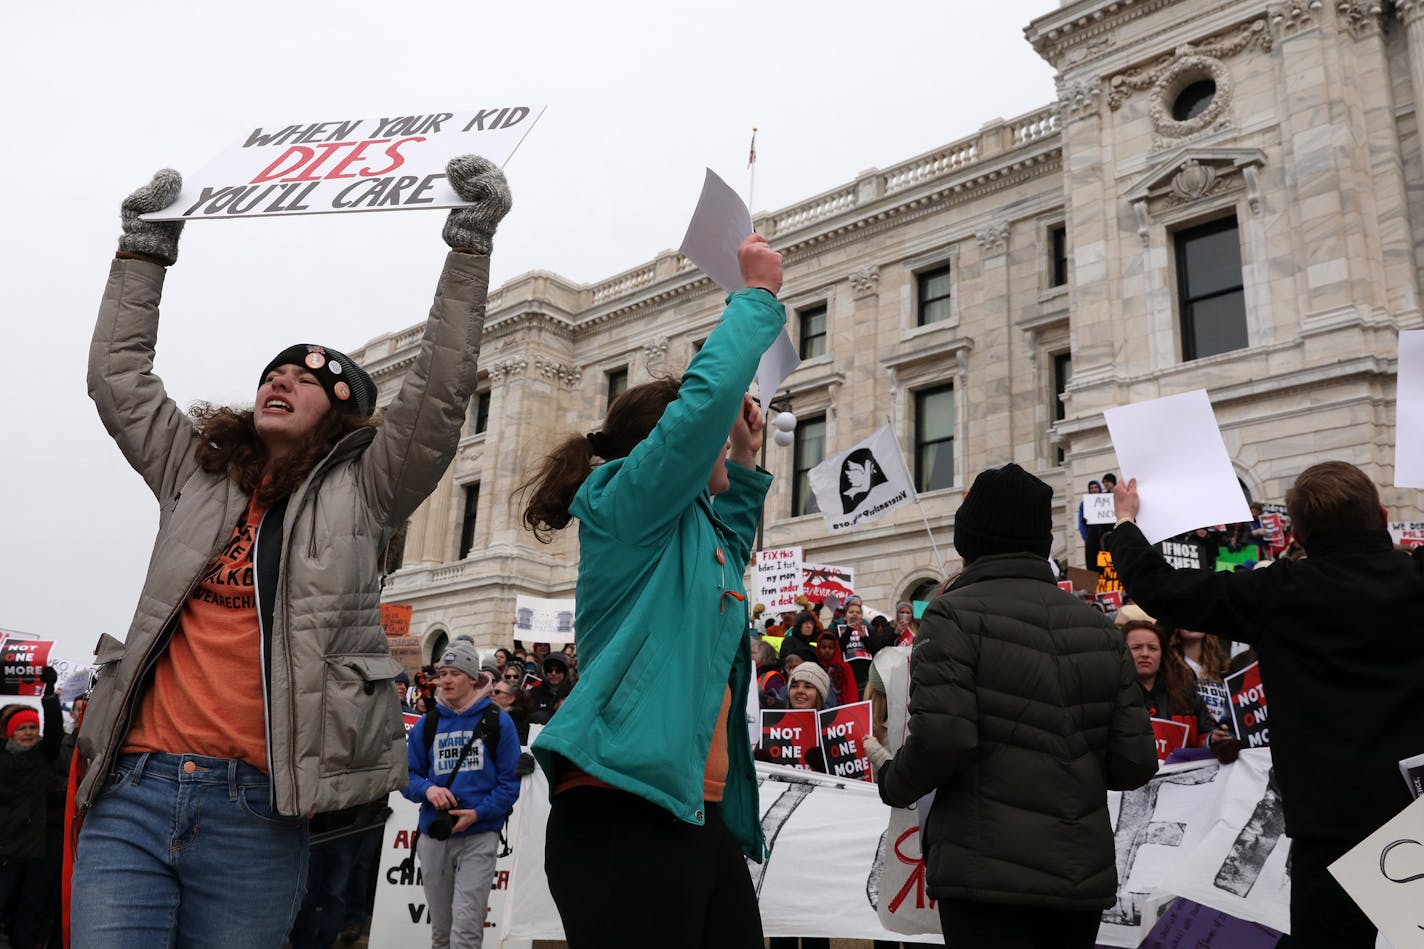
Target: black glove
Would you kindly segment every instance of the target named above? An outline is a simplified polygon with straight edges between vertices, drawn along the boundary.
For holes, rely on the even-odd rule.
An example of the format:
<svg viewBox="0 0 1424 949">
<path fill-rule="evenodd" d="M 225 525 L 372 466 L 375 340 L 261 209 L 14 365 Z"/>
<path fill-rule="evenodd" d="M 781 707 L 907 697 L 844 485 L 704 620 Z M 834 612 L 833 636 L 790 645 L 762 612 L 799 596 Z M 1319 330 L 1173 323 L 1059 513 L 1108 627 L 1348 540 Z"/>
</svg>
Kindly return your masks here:
<svg viewBox="0 0 1424 949">
<path fill-rule="evenodd" d="M 58 675 L 55 669 L 51 666 L 45 666 L 41 674 L 41 679 L 45 686 L 44 695 L 53 695 L 58 679 Z"/>
<path fill-rule="evenodd" d="M 536 768 L 536 760 L 532 754 L 528 752 L 522 752 L 515 769 L 516 776 L 520 778 L 526 777 L 534 772 Z"/>
<path fill-rule="evenodd" d="M 125 252 L 143 254 L 157 259 L 166 266 L 175 263 L 178 252 L 178 240 L 184 225 L 184 221 L 146 221 L 139 219 L 141 214 L 160 211 L 172 204 L 177 198 L 182 186 L 181 173 L 171 169 L 159 169 L 150 182 L 130 194 L 121 204 L 121 221 L 124 232 L 119 241 L 119 249 Z"/>
<path fill-rule="evenodd" d="M 497 165 L 478 155 L 467 155 L 452 159 L 447 165 L 446 173 L 451 186 L 462 200 L 473 203 L 469 206 L 453 208 L 449 213 L 443 232 L 444 241 L 452 248 L 467 248 L 488 256 L 492 246 L 492 238 L 499 223 L 512 206 L 512 199 L 506 180 Z"/>
</svg>

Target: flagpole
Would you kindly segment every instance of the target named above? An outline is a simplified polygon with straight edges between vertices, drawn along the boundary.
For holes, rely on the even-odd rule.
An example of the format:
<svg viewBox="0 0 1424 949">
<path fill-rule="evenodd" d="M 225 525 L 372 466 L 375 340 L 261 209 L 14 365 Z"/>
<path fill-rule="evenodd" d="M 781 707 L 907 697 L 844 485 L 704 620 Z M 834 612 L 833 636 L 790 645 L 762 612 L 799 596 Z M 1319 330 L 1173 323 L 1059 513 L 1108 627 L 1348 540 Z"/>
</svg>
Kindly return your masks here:
<svg viewBox="0 0 1424 949">
<path fill-rule="evenodd" d="M 755 141 L 758 127 L 754 127 L 749 152 L 749 159 L 748 163 L 749 171 L 749 186 L 747 202 L 749 212 L 753 215 L 755 211 L 754 204 L 755 171 L 756 161 Z"/>
<path fill-rule="evenodd" d="M 943 579 L 946 574 L 944 563 L 935 540 L 925 511 L 917 490 L 914 491 L 917 507 L 922 517 L 923 524 L 932 548 L 936 564 Z M 913 485 L 913 476 L 905 462 L 903 452 L 898 442 L 898 436 L 894 430 L 892 421 L 887 417 L 887 424 L 890 428 L 896 445 L 896 456 L 901 462 L 906 481 Z"/>
</svg>

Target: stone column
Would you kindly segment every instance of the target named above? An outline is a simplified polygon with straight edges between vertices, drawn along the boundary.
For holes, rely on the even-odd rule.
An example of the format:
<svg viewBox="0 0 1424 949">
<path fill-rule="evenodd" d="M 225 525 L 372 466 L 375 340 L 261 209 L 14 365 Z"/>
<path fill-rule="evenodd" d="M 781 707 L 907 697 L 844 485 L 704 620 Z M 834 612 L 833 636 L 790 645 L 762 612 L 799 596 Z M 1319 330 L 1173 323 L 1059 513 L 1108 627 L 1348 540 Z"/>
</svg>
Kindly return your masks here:
<svg viewBox="0 0 1424 949">
<path fill-rule="evenodd" d="M 1409 56 L 1416 126 L 1416 138 L 1422 154 L 1424 151 L 1424 0 L 1396 0 L 1395 9 L 1404 26 Z"/>
</svg>

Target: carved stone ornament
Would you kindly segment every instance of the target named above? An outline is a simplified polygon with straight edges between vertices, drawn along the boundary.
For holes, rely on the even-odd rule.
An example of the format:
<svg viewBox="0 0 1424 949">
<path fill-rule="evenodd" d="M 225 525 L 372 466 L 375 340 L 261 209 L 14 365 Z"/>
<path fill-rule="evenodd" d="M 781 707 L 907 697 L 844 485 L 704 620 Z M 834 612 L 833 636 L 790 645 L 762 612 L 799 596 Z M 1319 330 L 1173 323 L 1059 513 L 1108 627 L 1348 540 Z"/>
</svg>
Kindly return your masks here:
<svg viewBox="0 0 1424 949">
<path fill-rule="evenodd" d="M 669 339 L 665 336 L 659 336 L 646 341 L 643 345 L 646 361 L 650 364 L 661 360 L 667 353 L 669 346 Z"/>
<path fill-rule="evenodd" d="M 1271 10 L 1271 22 L 1283 40 L 1313 29 L 1318 25 L 1319 13 L 1323 6 L 1322 0 L 1288 0 L 1290 1 Z"/>
<path fill-rule="evenodd" d="M 1108 105 L 1111 110 L 1117 110 L 1134 92 L 1155 87 L 1171 71 L 1177 74 L 1175 68 L 1180 60 L 1194 56 L 1217 60 L 1229 58 L 1255 46 L 1266 53 L 1272 49 L 1273 41 L 1265 19 L 1259 19 L 1200 44 L 1184 44 L 1168 55 L 1138 70 L 1113 76 L 1109 81 Z M 1218 80 L 1218 100 L 1221 96 L 1222 88 Z"/>
<path fill-rule="evenodd" d="M 994 222 L 979 230 L 975 236 L 980 247 L 985 255 L 994 255 L 1007 253 L 1010 228 L 1008 222 Z"/>
<path fill-rule="evenodd" d="M 1424 0 L 1395 0 L 1395 10 L 1397 15 L 1407 28 L 1414 26 L 1424 15 Z"/>
<path fill-rule="evenodd" d="M 1342 32 L 1346 32 L 1356 39 L 1375 34 L 1380 30 L 1384 4 L 1381 0 L 1338 0 L 1336 7 L 1338 25 Z"/>
<path fill-rule="evenodd" d="M 535 365 L 542 376 L 562 384 L 568 388 L 572 388 L 578 384 L 581 378 L 582 372 L 581 367 L 571 366 L 540 356 L 536 356 Z"/>
<path fill-rule="evenodd" d="M 487 368 L 492 384 L 503 382 L 506 378 L 523 374 L 528 365 L 528 359 L 523 356 L 512 356 L 495 362 Z"/>
<path fill-rule="evenodd" d="M 849 279 L 855 300 L 875 295 L 878 291 L 879 268 L 873 265 L 868 267 L 854 271 L 849 274 Z"/>
<path fill-rule="evenodd" d="M 1189 203 L 1210 194 L 1218 182 L 1216 171 L 1209 165 L 1204 165 L 1195 160 L 1184 161 L 1180 171 L 1172 179 L 1169 198 L 1174 203 Z"/>
<path fill-rule="evenodd" d="M 1102 91 L 1101 84 L 1095 80 L 1084 80 L 1064 87 L 1060 90 L 1058 102 L 1061 115 L 1069 119 L 1077 119 L 1097 115 L 1100 111 Z"/>
<path fill-rule="evenodd" d="M 1224 127 L 1229 121 L 1227 112 L 1233 95 L 1229 70 L 1220 59 L 1202 54 L 1189 54 L 1178 58 L 1161 74 L 1153 88 L 1153 105 L 1150 112 L 1155 132 L 1164 138 L 1183 139 L 1205 131 Z M 1172 115 L 1173 105 L 1178 95 L 1191 84 L 1208 79 L 1215 84 L 1215 92 L 1209 104 L 1199 114 L 1179 122 Z"/>
</svg>

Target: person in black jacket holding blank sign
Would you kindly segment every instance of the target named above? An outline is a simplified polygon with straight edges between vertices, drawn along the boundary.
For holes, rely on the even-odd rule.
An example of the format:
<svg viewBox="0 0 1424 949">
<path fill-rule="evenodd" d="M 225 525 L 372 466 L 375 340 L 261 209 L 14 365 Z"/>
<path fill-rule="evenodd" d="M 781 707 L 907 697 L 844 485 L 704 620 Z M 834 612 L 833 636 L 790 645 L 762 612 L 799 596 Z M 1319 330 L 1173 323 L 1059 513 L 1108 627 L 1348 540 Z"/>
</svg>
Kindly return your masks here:
<svg viewBox="0 0 1424 949">
<path fill-rule="evenodd" d="M 1232 573 L 1171 568 L 1133 522 L 1141 508 L 1134 478 L 1114 490 L 1119 525 L 1105 539 L 1128 595 L 1161 621 L 1254 645 L 1270 710 L 1273 766 L 1281 794 L 1286 833 L 1292 840 L 1291 947 L 1373 948 L 1376 930 L 1326 868 L 1411 802 L 1396 762 L 1424 749 L 1424 551 L 1410 555 L 1394 550 L 1374 483 L 1356 466 L 1334 460 L 1306 468 L 1286 495 L 1286 503 L 1296 537 L 1306 546 L 1305 560 L 1278 560 L 1265 570 Z"/>
</svg>

